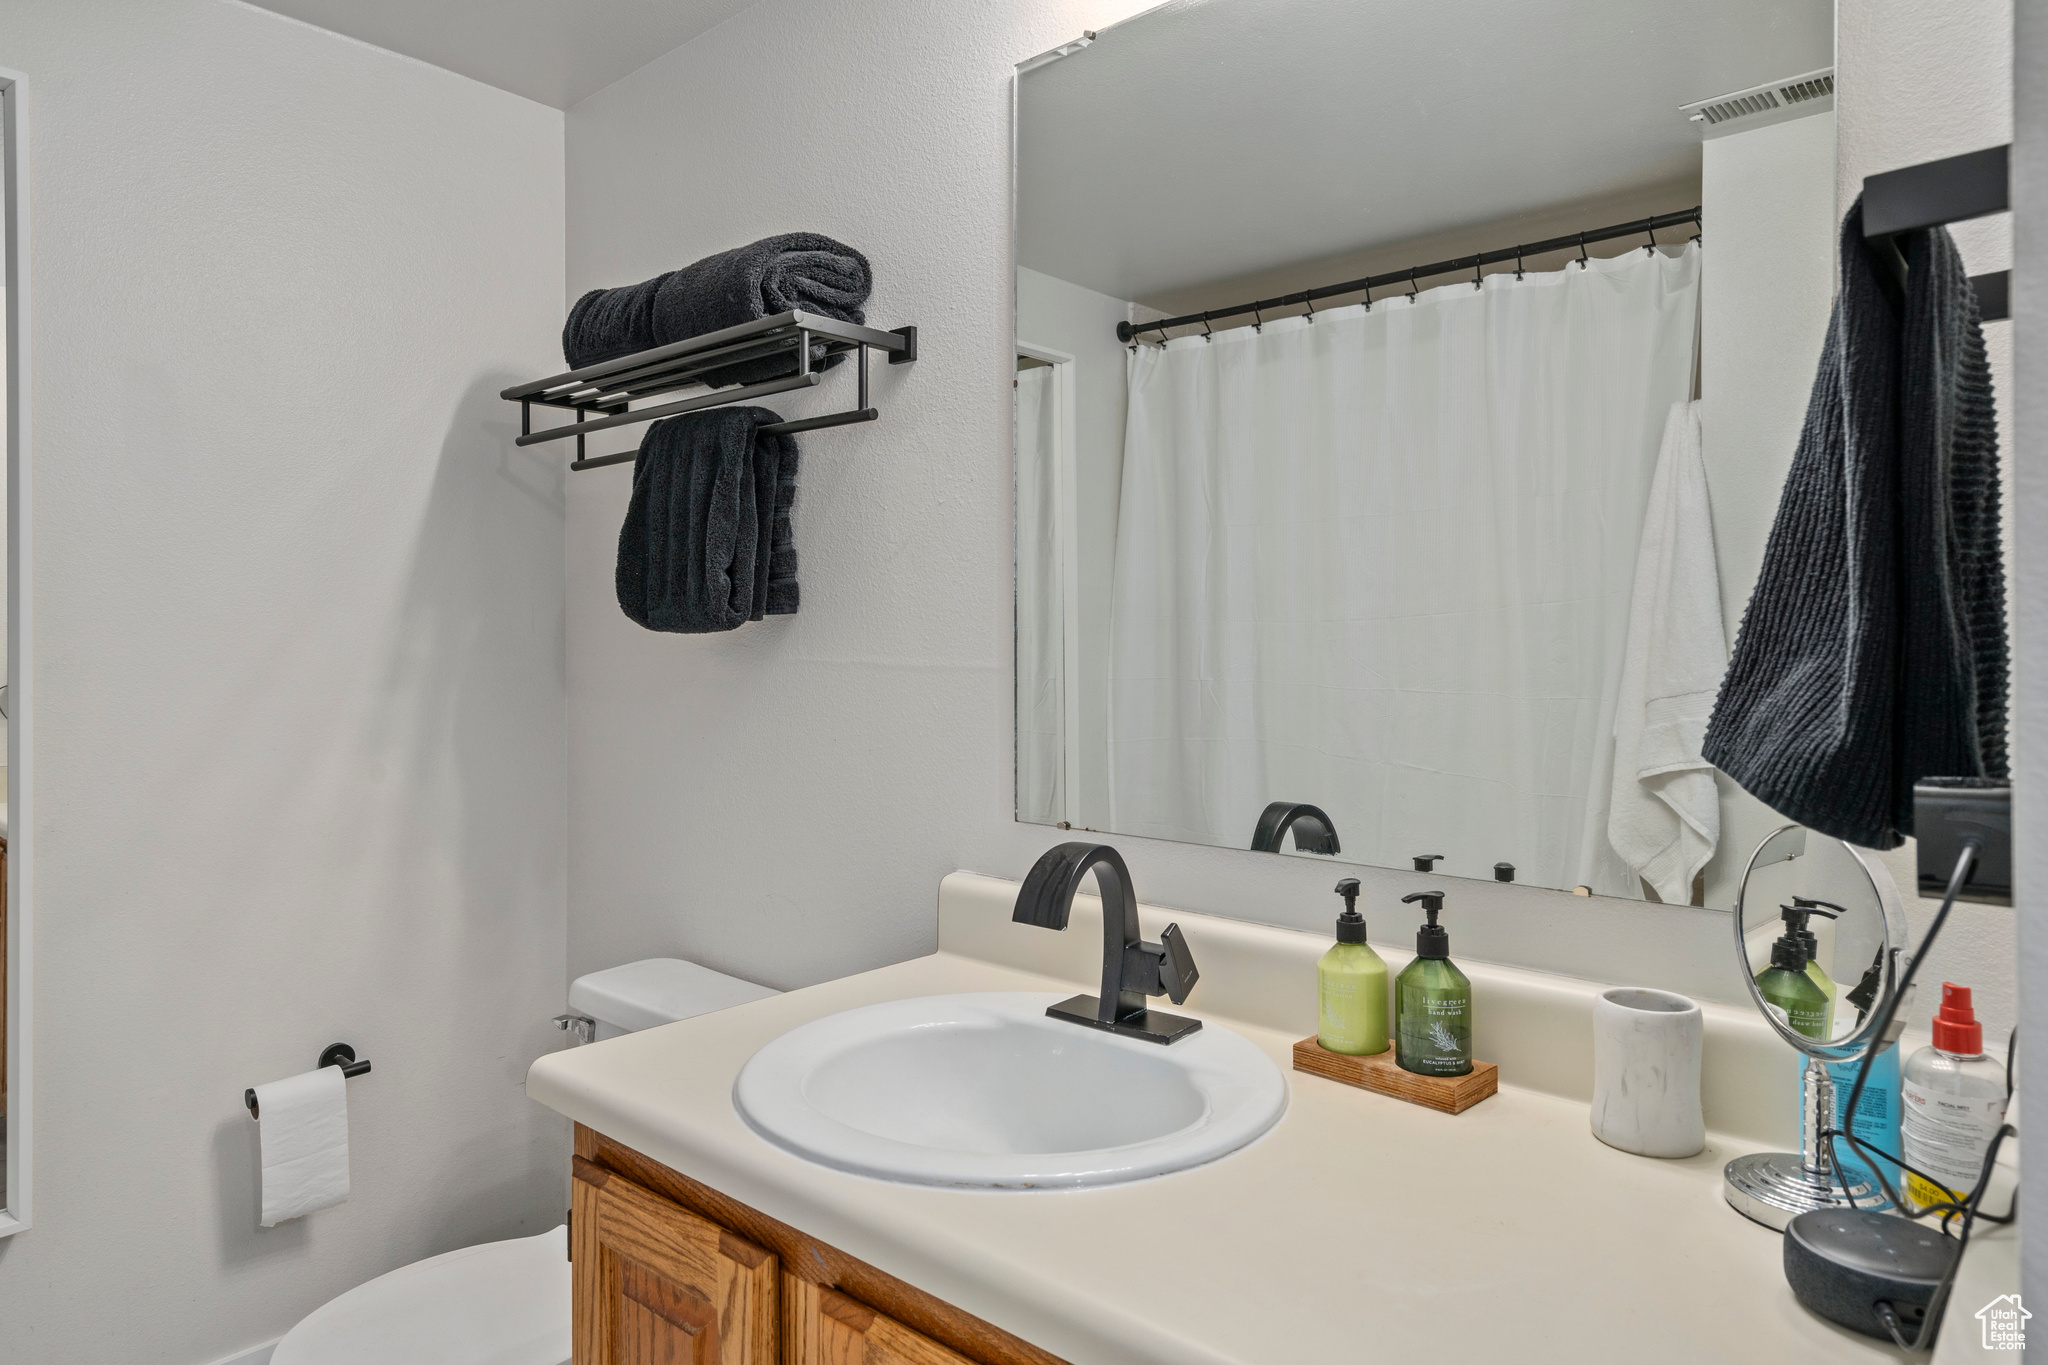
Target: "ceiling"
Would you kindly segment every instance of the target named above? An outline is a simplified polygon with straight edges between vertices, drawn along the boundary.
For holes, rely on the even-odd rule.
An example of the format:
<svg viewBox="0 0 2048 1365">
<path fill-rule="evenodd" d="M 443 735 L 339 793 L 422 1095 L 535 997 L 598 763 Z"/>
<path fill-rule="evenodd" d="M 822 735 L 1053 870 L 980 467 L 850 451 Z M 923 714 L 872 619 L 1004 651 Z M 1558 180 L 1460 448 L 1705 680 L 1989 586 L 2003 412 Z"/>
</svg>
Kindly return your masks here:
<svg viewBox="0 0 2048 1365">
<path fill-rule="evenodd" d="M 1026 72 L 1019 80 L 1019 263 L 1118 298 L 1140 300 L 1185 287 L 1504 219 L 1540 206 L 1603 197 L 1697 173 L 1700 133 L 1677 110 L 1690 101 L 1833 65 L 1833 0 L 1182 0 L 1101 32 L 1093 46 Z"/>
<path fill-rule="evenodd" d="M 455 72 L 557 108 L 567 108 L 748 7 L 754 0 L 249 0 L 252 4 Z"/>
</svg>

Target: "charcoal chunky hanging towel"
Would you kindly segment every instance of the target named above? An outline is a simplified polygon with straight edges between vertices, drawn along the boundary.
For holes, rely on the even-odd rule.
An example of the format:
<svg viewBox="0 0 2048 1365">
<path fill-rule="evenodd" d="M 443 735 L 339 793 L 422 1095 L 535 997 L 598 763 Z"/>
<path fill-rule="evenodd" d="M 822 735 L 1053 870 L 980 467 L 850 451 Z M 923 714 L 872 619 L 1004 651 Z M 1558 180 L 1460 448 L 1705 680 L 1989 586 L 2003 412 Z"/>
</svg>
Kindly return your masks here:
<svg viewBox="0 0 2048 1365">
<path fill-rule="evenodd" d="M 686 633 L 726 631 L 767 615 L 794 614 L 798 607 L 797 558 L 790 524 L 800 458 L 793 436 L 759 432 L 760 425 L 781 421 L 776 413 L 759 407 L 726 407 L 692 413 L 654 423 L 644 438 L 635 463 L 633 491 L 620 536 L 615 578 L 617 597 L 626 616 L 650 630 Z"/>
<path fill-rule="evenodd" d="M 1951 238 L 1941 227 L 1903 235 L 1909 278 L 1902 302 L 1863 235 L 1860 199 L 1844 221 L 1840 248 L 1841 282 L 1808 411 L 1754 591 L 1705 737 L 1704 756 L 1766 805 L 1816 830 L 1868 848 L 1891 848 L 1912 832 L 1912 784 L 1925 775 L 2005 777 L 2008 660 L 1995 413 L 1977 303 Z"/>
</svg>

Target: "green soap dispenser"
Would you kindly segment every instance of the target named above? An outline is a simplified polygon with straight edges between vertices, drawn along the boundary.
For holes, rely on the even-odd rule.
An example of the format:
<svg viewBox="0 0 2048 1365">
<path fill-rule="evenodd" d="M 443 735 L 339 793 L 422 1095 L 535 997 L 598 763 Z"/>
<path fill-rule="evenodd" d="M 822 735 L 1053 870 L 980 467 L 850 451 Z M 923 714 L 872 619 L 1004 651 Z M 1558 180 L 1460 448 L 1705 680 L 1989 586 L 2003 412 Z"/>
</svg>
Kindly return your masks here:
<svg viewBox="0 0 2048 1365">
<path fill-rule="evenodd" d="M 1821 1037 L 1833 1038 L 1833 1018 L 1839 992 L 1838 985 L 1818 961 L 1819 951 L 1818 937 L 1809 926 L 1809 919 L 1812 914 L 1835 920 L 1845 909 L 1832 903 L 1794 896 L 1791 907 L 1780 907 L 1789 929 L 1795 929 L 1807 958 L 1806 973 L 1828 998 L 1828 1007 Z"/>
<path fill-rule="evenodd" d="M 1454 1076 L 1471 1073 L 1471 981 L 1448 959 L 1449 933 L 1437 923 L 1445 893 L 1430 891 L 1403 896 L 1404 903 L 1421 900 L 1428 922 L 1417 930 L 1416 958 L 1398 975 L 1396 986 L 1397 1064 L 1403 1069 L 1419 1075 Z"/>
<path fill-rule="evenodd" d="M 1355 906 L 1361 883 L 1349 877 L 1336 884 L 1335 892 L 1344 898 L 1346 908 L 1336 922 L 1336 942 L 1317 963 L 1319 1002 L 1318 1042 L 1325 1050 L 1352 1055 L 1372 1055 L 1388 1049 L 1388 964 L 1366 943 L 1367 925 Z"/>
<path fill-rule="evenodd" d="M 1808 973 L 1809 957 L 1800 936 L 1804 923 L 1804 909 L 1783 906 L 1787 929 L 1772 945 L 1771 964 L 1754 979 L 1761 997 L 1794 1031 L 1815 1039 L 1827 1039 L 1833 1001 Z M 1796 927 L 1793 916 L 1801 916 Z"/>
</svg>

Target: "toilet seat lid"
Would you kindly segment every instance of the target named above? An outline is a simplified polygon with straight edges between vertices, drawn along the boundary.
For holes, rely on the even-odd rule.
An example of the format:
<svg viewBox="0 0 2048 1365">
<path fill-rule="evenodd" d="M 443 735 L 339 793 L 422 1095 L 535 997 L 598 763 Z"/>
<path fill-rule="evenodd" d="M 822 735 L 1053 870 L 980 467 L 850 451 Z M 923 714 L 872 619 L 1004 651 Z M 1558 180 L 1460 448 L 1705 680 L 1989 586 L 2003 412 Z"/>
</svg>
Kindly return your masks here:
<svg viewBox="0 0 2048 1365">
<path fill-rule="evenodd" d="M 271 1365 L 566 1365 L 571 1356 L 571 1268 L 567 1258 L 566 1226 L 536 1236 L 471 1246 L 404 1266 L 337 1296 L 300 1322 L 278 1343 Z"/>
</svg>

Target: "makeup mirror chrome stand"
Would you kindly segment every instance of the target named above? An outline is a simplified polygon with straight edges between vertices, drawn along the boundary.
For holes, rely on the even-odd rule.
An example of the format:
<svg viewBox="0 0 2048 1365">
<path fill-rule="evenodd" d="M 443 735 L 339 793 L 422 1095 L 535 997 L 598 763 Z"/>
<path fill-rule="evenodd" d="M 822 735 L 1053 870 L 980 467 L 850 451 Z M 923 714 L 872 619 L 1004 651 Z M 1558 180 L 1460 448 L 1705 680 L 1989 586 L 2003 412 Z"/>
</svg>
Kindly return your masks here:
<svg viewBox="0 0 2048 1365">
<path fill-rule="evenodd" d="M 1874 1035 L 1887 1016 L 1886 1005 L 1897 986 L 1898 961 L 1908 944 L 1903 902 L 1888 872 L 1862 849 L 1842 844 L 1870 881 L 1871 893 L 1882 919 L 1880 991 L 1848 1037 L 1824 1040 L 1800 1034 L 1763 999 L 1750 964 L 1744 911 L 1752 875 L 1760 868 L 1804 855 L 1808 830 L 1794 823 L 1778 828 L 1756 848 L 1743 874 L 1732 917 L 1737 966 L 1757 1008 L 1778 1035 L 1804 1057 L 1801 1152 L 1795 1153 L 1756 1153 L 1732 1159 L 1724 1169 L 1724 1194 L 1731 1207 L 1754 1221 L 1781 1232 L 1795 1216 L 1811 1210 L 1853 1207 L 1822 1134 L 1836 1126 L 1837 1096 L 1827 1065 L 1858 1060 L 1876 1044 L 1879 1051 L 1895 1043 L 1904 1029 L 1905 1009 L 1897 1010 L 1887 1036 L 1880 1044 Z M 1858 1178 L 1850 1186 L 1854 1207 L 1882 1212 L 1892 1207 L 1881 1190 Z"/>
</svg>

